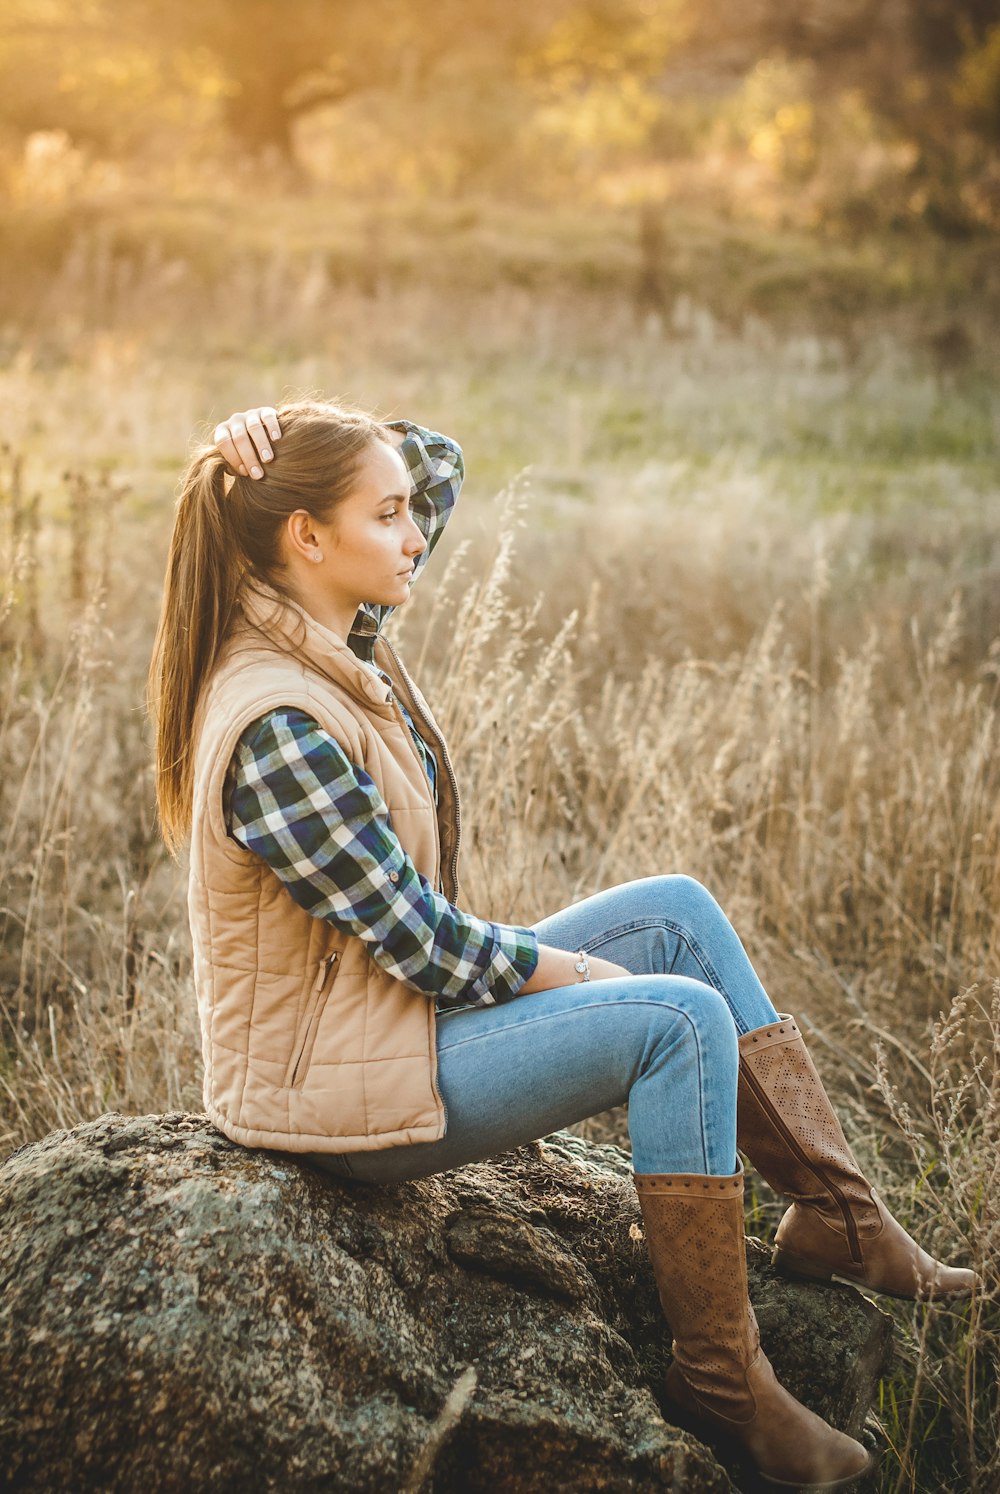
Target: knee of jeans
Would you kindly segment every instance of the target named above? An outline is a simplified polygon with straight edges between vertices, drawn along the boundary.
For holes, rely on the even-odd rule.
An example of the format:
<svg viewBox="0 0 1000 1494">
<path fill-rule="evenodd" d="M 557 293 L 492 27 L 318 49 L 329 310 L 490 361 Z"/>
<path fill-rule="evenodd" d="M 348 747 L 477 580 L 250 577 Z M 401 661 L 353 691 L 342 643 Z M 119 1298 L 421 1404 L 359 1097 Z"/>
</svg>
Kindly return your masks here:
<svg viewBox="0 0 1000 1494">
<path fill-rule="evenodd" d="M 664 903 L 674 921 L 678 921 L 687 927 L 693 928 L 704 925 L 707 921 L 724 915 L 717 901 L 709 890 L 695 878 L 685 874 L 666 874 L 657 879 L 661 884 Z"/>
<path fill-rule="evenodd" d="M 736 1077 L 739 1061 L 738 1035 L 730 1008 L 723 996 L 712 987 L 694 980 L 673 978 L 672 998 L 674 1005 L 682 1010 L 690 1025 L 691 1034 L 702 1052 L 710 1055 L 714 1069 L 729 1068 Z"/>
<path fill-rule="evenodd" d="M 705 886 L 695 878 L 686 874 L 664 874 L 657 879 L 661 884 L 665 893 L 672 903 L 686 905 L 696 908 L 707 906 L 717 906 L 715 899 Z"/>
</svg>

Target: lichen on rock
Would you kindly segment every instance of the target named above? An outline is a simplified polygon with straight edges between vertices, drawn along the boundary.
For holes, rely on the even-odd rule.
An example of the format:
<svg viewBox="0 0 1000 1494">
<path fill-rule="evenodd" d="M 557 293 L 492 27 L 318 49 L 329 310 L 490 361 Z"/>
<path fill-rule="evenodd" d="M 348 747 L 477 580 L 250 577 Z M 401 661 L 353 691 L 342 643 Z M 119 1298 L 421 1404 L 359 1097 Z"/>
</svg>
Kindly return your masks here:
<svg viewBox="0 0 1000 1494">
<path fill-rule="evenodd" d="M 194 1491 L 507 1491 L 673 1490 L 709 1494 L 731 1488 L 729 1475 L 697 1437 L 670 1424 L 655 1393 L 667 1361 L 668 1335 L 659 1312 L 624 1153 L 564 1135 L 436 1178 L 384 1188 L 330 1180 L 292 1157 L 235 1147 L 199 1115 L 107 1116 L 16 1151 L 0 1169 L 0 1485 L 13 1490 Z M 783 1284 L 750 1244 L 751 1283 L 765 1344 L 793 1391 L 840 1425 L 857 1433 L 889 1351 L 889 1320 L 854 1290 Z"/>
</svg>

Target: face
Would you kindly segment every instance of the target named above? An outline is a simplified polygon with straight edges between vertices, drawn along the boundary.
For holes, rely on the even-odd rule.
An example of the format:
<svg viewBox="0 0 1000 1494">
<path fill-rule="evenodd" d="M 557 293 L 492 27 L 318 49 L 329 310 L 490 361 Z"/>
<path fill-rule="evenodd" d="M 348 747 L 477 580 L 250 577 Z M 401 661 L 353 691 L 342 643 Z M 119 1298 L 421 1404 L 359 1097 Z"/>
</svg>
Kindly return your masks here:
<svg viewBox="0 0 1000 1494">
<path fill-rule="evenodd" d="M 416 559 L 426 548 L 426 541 L 410 512 L 410 479 L 405 463 L 395 448 L 377 440 L 361 463 L 352 493 L 338 505 L 329 522 L 307 521 L 315 534 L 315 548 L 322 556 L 309 575 L 312 611 L 326 613 L 342 632 L 344 620 L 352 619 L 361 602 L 397 606 L 407 599 Z"/>
</svg>

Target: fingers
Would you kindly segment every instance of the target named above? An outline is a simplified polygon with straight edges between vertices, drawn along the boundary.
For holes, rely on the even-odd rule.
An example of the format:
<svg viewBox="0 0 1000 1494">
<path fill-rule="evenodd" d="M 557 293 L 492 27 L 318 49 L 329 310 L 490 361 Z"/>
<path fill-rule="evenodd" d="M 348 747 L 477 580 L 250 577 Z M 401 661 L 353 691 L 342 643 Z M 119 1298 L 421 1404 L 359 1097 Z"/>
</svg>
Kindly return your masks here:
<svg viewBox="0 0 1000 1494">
<path fill-rule="evenodd" d="M 261 407 L 257 413 L 268 431 L 272 440 L 277 441 L 281 436 L 281 430 L 276 410 L 272 407 Z"/>
<path fill-rule="evenodd" d="M 276 410 L 272 407 L 259 407 L 231 416 L 215 428 L 213 439 L 222 457 L 234 472 L 256 479 L 263 476 L 263 464 L 273 459 L 272 442 L 280 439 L 281 433 Z"/>
</svg>

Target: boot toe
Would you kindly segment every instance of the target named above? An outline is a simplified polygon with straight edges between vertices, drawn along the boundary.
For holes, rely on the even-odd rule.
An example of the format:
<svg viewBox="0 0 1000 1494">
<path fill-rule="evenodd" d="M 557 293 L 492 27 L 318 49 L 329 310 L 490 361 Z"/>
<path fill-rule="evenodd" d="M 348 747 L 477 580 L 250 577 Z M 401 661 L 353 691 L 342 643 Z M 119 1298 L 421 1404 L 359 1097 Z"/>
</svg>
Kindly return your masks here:
<svg viewBox="0 0 1000 1494">
<path fill-rule="evenodd" d="M 854 1482 L 872 1467 L 872 1458 L 864 1446 L 846 1434 L 837 1430 L 791 1395 L 777 1380 L 769 1360 L 760 1352 L 746 1373 L 747 1410 L 751 1413 L 744 1420 L 733 1420 L 731 1401 L 720 1402 L 706 1389 L 695 1390 L 674 1362 L 667 1376 L 667 1395 L 675 1404 L 701 1420 L 728 1441 L 736 1442 L 751 1458 L 761 1479 L 772 1487 L 821 1492 L 842 1488 Z"/>
<path fill-rule="evenodd" d="M 872 1193 L 878 1213 L 879 1233 L 863 1240 L 860 1260 L 852 1256 L 845 1238 L 831 1209 L 801 1202 L 793 1203 L 780 1223 L 775 1238 L 774 1264 L 786 1274 L 826 1280 L 833 1276 L 866 1290 L 877 1292 L 903 1300 L 955 1298 L 969 1297 L 979 1282 L 973 1271 L 940 1263 L 923 1250 L 892 1215 L 877 1194 Z"/>
<path fill-rule="evenodd" d="M 979 1284 L 979 1280 L 975 1272 L 968 1269 L 950 1267 L 937 1263 L 937 1268 L 932 1282 L 929 1288 L 929 1295 L 940 1297 L 962 1298 L 971 1296 Z"/>
<path fill-rule="evenodd" d="M 828 1424 L 824 1419 L 803 1405 L 777 1381 L 769 1361 L 761 1354 L 748 1376 L 758 1408 L 756 1420 L 761 1431 L 766 1431 L 766 1445 L 755 1448 L 759 1470 L 767 1482 L 776 1486 L 818 1491 L 846 1487 L 871 1469 L 872 1460 L 868 1450 L 853 1438 Z"/>
</svg>

